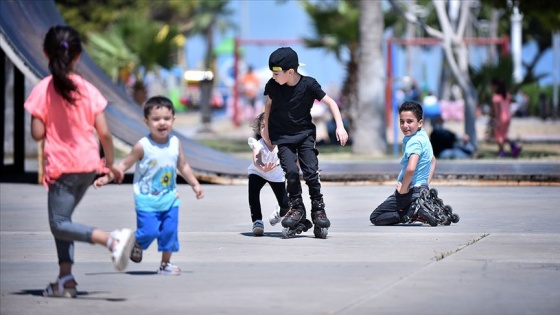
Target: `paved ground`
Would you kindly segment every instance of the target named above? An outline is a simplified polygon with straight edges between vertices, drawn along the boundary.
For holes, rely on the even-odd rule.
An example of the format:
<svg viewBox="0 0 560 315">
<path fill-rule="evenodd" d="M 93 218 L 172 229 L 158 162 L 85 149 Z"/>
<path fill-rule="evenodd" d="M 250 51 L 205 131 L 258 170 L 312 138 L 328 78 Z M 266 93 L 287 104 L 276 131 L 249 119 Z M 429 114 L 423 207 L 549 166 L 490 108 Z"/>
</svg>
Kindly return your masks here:
<svg viewBox="0 0 560 315">
<path fill-rule="evenodd" d="M 160 276 L 154 273 L 160 259 L 155 244 L 145 252 L 144 262 L 130 265 L 126 272 L 114 272 L 106 248 L 80 243 L 76 245 L 76 264 L 73 272 L 79 283 L 79 296 L 75 299 L 48 299 L 40 296 L 42 289 L 55 278 L 57 270 L 54 244 L 47 224 L 45 188 L 37 185 L 17 184 L 0 184 L 0 314 L 82 314 L 436 314 L 557 314 L 560 309 L 560 232 L 558 227 L 560 195 L 557 187 L 481 187 L 441 186 L 440 195 L 462 218 L 458 224 L 445 227 L 411 226 L 373 227 L 368 220 L 369 212 L 392 191 L 392 186 L 324 185 L 325 200 L 332 225 L 326 240 L 312 238 L 312 232 L 293 239 L 281 239 L 280 227 L 266 226 L 266 236 L 257 238 L 251 235 L 245 185 L 204 185 L 206 199 L 196 201 L 189 186 L 179 185 L 184 204 L 181 208 L 180 229 L 181 250 L 172 260 L 184 269 L 181 276 Z M 135 222 L 130 185 L 112 185 L 99 190 L 90 190 L 75 213 L 74 220 L 107 229 L 133 227 Z M 262 200 L 267 217 L 274 205 L 272 192 L 265 187 Z"/>
</svg>

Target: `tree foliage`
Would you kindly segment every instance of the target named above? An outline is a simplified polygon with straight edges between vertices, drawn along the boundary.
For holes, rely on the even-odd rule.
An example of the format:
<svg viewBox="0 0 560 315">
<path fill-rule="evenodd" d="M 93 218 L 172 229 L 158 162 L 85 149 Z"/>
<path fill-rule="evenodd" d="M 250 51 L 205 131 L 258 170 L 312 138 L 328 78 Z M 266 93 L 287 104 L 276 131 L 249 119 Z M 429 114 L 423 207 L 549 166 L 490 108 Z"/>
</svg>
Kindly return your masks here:
<svg viewBox="0 0 560 315">
<path fill-rule="evenodd" d="M 132 11 L 140 19 L 147 16 L 148 11 L 147 1 L 125 0 L 55 0 L 56 5 L 67 23 L 76 29 L 82 34 L 86 34 L 90 32 L 100 32 L 106 29 L 122 15 Z"/>
</svg>

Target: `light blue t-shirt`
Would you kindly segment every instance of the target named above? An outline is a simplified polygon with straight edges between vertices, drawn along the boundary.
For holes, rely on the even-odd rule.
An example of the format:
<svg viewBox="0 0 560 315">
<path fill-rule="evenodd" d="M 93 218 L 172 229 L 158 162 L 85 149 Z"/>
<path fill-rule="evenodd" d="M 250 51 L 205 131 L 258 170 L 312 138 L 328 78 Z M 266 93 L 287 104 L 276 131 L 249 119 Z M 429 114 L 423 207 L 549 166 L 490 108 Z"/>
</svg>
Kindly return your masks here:
<svg viewBox="0 0 560 315">
<path fill-rule="evenodd" d="M 139 140 L 144 152 L 142 160 L 137 162 L 133 181 L 133 185 L 136 210 L 145 211 L 166 211 L 180 204 L 176 189 L 177 164 L 179 153 L 179 142 L 177 137 L 171 136 L 166 144 L 160 144 L 153 141 L 147 136 Z"/>
<path fill-rule="evenodd" d="M 414 135 L 404 137 L 403 142 L 403 155 L 400 163 L 401 169 L 397 181 L 402 182 L 410 156 L 416 153 L 419 157 L 418 163 L 411 182 L 411 187 L 424 185 L 428 185 L 430 173 L 431 164 L 433 156 L 433 150 L 427 132 L 420 128 Z"/>
</svg>

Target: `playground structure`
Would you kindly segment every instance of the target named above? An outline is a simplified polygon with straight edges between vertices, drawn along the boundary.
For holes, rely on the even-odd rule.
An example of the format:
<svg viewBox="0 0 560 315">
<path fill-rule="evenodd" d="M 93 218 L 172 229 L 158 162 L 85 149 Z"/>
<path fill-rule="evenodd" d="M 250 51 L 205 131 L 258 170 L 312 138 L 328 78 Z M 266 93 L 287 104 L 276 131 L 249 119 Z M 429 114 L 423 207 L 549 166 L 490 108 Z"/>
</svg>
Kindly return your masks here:
<svg viewBox="0 0 560 315">
<path fill-rule="evenodd" d="M 34 84 L 49 74 L 47 63 L 42 50 L 43 36 L 51 26 L 65 23 L 53 1 L 0 1 L 0 68 L 1 74 L 0 91 L 5 98 L 0 107 L 0 119 L 5 122 L 5 114 L 8 103 L 6 95 L 13 94 L 13 164 L 6 163 L 6 154 L 3 144 L 0 148 L 1 161 L 0 168 L 3 177 L 18 181 L 33 182 L 37 180 L 28 178 L 36 176 L 25 170 L 25 113 L 23 105 L 26 95 L 25 79 Z M 83 77 L 94 84 L 109 101 L 106 111 L 107 120 L 115 139 L 130 147 L 149 131 L 143 122 L 142 110 L 131 97 L 118 87 L 111 80 L 93 61 L 84 51 L 77 69 Z M 200 180 L 208 182 L 227 182 L 233 178 L 246 177 L 246 168 L 249 161 L 205 146 L 180 134 L 174 133 L 180 139 L 186 157 Z M 7 93 L 6 89 L 8 81 L 6 68 L 13 66 L 13 93 Z M 0 128 L 0 138 L 4 140 L 6 136 L 5 128 Z"/>
<path fill-rule="evenodd" d="M 57 24 L 65 24 L 53 1 L 0 1 L 0 91 L 4 98 L 0 105 L 0 119 L 5 127 L 0 128 L 0 138 L 6 143 L 7 126 L 13 126 L 13 148 L 12 163 L 8 163 L 4 145 L 0 146 L 0 181 L 19 182 L 37 182 L 37 174 L 26 169 L 25 164 L 25 111 L 23 106 L 26 95 L 26 79 L 33 84 L 49 74 L 47 63 L 42 50 L 43 36 L 50 27 Z M 121 89 L 84 53 L 78 65 L 78 70 L 81 75 L 97 87 L 109 102 L 106 111 L 106 117 L 114 138 L 124 145 L 131 146 L 148 132 L 141 109 L 132 98 Z M 463 181 L 469 180 L 512 181 L 517 184 L 524 181 L 545 183 L 550 182 L 560 182 L 560 164 L 548 162 L 538 163 L 525 163 L 517 160 L 515 163 L 502 163 L 498 168 L 492 163 L 484 162 L 478 163 L 475 171 L 470 163 L 439 163 L 435 179 L 448 179 L 459 178 Z M 222 184 L 234 184 L 247 179 L 247 170 L 250 160 L 237 157 L 208 147 L 179 133 L 174 133 L 181 142 L 184 153 L 198 179 L 202 182 Z M 391 161 L 351 161 L 321 162 L 321 180 L 337 182 L 365 182 L 392 183 L 398 171 L 398 163 Z M 6 110 L 10 105 L 13 109 L 13 124 L 6 124 Z M 8 67 L 13 67 L 13 78 L 7 78 Z M 12 90 L 7 91 L 8 81 L 13 84 Z M 13 95 L 9 105 L 7 95 Z"/>
</svg>

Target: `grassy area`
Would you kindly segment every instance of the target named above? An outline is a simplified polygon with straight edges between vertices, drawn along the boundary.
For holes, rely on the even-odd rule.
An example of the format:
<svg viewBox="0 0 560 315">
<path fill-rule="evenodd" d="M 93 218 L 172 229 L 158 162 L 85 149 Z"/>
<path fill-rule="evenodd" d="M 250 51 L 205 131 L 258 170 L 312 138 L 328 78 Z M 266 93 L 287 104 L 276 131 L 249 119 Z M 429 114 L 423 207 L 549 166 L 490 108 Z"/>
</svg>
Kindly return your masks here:
<svg viewBox="0 0 560 315">
<path fill-rule="evenodd" d="M 320 153 L 320 160 L 329 161 L 345 160 L 360 161 L 380 160 L 395 159 L 393 153 L 393 148 L 391 143 L 385 156 L 377 156 L 359 155 L 352 153 L 351 146 L 342 147 L 338 145 L 321 145 L 317 147 Z M 557 161 L 560 160 L 560 143 L 521 143 L 523 149 L 518 159 L 535 160 L 533 159 Z M 197 140 L 202 144 L 218 150 L 230 153 L 236 156 L 250 158 L 251 153 L 246 140 L 226 139 L 201 139 Z M 498 152 L 497 145 L 493 143 L 481 142 L 477 152 L 476 160 L 489 159 L 497 159 Z"/>
</svg>

